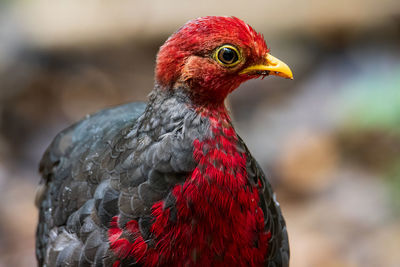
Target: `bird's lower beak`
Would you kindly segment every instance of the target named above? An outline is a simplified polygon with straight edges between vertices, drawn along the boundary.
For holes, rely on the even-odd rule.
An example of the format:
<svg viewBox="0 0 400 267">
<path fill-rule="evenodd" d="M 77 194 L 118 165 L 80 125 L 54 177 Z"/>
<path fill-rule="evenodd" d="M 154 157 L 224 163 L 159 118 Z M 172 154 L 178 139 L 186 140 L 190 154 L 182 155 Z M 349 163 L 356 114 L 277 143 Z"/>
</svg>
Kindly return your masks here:
<svg viewBox="0 0 400 267">
<path fill-rule="evenodd" d="M 255 75 L 274 75 L 279 76 L 285 78 L 293 79 L 293 75 L 291 70 L 290 69 L 287 64 L 269 54 L 267 54 L 266 59 L 266 64 L 258 65 L 253 65 L 246 68 L 240 72 L 240 74 Z"/>
</svg>

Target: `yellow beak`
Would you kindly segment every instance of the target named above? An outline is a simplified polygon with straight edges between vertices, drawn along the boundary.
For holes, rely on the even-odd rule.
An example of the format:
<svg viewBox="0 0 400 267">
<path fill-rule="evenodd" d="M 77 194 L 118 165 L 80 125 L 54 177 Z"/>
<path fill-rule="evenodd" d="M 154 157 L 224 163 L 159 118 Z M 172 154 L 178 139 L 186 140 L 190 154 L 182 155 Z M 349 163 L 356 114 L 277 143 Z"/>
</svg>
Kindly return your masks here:
<svg viewBox="0 0 400 267">
<path fill-rule="evenodd" d="M 257 75 L 274 75 L 279 76 L 285 78 L 293 79 L 293 75 L 291 70 L 290 69 L 287 64 L 269 54 L 267 54 L 266 58 L 266 62 L 268 62 L 264 65 L 256 65 L 250 66 L 241 71 L 240 74 Z"/>
</svg>

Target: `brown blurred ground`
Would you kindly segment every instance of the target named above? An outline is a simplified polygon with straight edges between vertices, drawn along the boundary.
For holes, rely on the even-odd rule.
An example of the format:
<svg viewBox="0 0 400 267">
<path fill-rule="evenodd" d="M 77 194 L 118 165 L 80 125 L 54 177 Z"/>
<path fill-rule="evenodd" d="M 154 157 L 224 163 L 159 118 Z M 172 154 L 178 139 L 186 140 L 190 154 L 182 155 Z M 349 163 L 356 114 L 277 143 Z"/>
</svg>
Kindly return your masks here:
<svg viewBox="0 0 400 267">
<path fill-rule="evenodd" d="M 144 100 L 152 87 L 155 53 L 166 37 L 189 19 L 206 15 L 235 15 L 249 23 L 264 34 L 273 54 L 290 65 L 295 75 L 294 81 L 272 78 L 247 82 L 230 97 L 230 105 L 237 129 L 271 178 L 287 220 L 292 252 L 291 267 L 342 266 L 398 266 L 400 259 L 398 252 L 400 241 L 400 5 L 395 1 L 318 1 L 314 0 L 292 1 L 255 1 L 251 3 L 227 1 L 154 1 L 145 3 L 141 1 L 59 1 L 39 0 L 35 1 L 4 1 L 0 3 L 0 266 L 35 266 L 34 251 L 34 235 L 37 213 L 33 205 L 34 191 L 39 179 L 37 165 L 41 155 L 56 133 L 87 114 L 109 106 L 131 101 Z"/>
</svg>

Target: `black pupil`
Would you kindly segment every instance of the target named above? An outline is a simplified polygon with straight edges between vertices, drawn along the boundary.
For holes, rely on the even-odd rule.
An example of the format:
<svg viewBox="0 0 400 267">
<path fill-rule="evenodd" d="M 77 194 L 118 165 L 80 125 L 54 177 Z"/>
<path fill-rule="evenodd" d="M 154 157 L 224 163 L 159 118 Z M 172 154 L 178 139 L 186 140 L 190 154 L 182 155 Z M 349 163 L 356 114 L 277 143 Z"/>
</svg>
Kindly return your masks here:
<svg viewBox="0 0 400 267">
<path fill-rule="evenodd" d="M 219 59 L 223 62 L 228 64 L 235 63 L 233 62 L 237 61 L 238 57 L 236 53 L 233 49 L 227 48 L 222 48 L 219 53 Z"/>
</svg>

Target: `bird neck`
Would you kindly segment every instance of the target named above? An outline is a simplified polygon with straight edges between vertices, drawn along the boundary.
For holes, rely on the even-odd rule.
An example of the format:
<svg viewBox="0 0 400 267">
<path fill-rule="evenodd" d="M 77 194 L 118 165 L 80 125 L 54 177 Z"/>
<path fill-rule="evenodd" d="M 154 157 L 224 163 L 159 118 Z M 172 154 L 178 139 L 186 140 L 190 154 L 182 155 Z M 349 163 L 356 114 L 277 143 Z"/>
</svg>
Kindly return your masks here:
<svg viewBox="0 0 400 267">
<path fill-rule="evenodd" d="M 229 93 L 236 89 L 243 81 L 242 80 L 226 82 L 207 84 L 209 83 L 203 84 L 199 83 L 199 81 L 189 80 L 187 81 L 178 81 L 173 84 L 174 85 L 164 86 L 156 84 L 156 90 L 160 90 L 184 99 L 188 103 L 195 107 L 200 108 L 204 108 L 213 110 L 218 111 L 222 111 L 225 106 L 224 104 L 225 100 Z"/>
<path fill-rule="evenodd" d="M 187 150 L 193 150 L 193 158 L 194 162 L 198 167 L 193 173 L 199 172 L 200 176 L 193 175 L 190 179 L 200 179 L 196 182 L 209 182 L 210 180 L 218 182 L 215 185 L 222 188 L 226 188 L 231 192 L 236 192 L 237 190 L 230 186 L 242 187 L 246 185 L 246 175 L 245 171 L 246 157 L 238 140 L 238 137 L 233 127 L 229 113 L 223 102 L 212 102 L 204 103 L 194 102 L 188 93 L 187 88 L 180 88 L 172 90 L 167 90 L 164 88 L 156 88 L 155 93 L 151 95 L 148 110 L 153 117 L 159 117 L 158 121 L 163 121 L 170 125 L 180 125 L 173 122 L 179 119 L 184 127 L 187 134 L 182 137 L 182 144 L 188 144 Z M 165 134 L 156 130 L 154 133 L 161 134 Z M 191 130 L 195 127 L 200 129 L 195 131 Z M 165 124 L 161 128 L 169 128 Z M 221 175 L 224 176 L 221 180 Z"/>
<path fill-rule="evenodd" d="M 147 110 L 152 117 L 157 116 L 163 117 L 178 113 L 180 118 L 192 117 L 184 114 L 192 113 L 210 122 L 210 127 L 215 130 L 222 127 L 227 128 L 232 127 L 229 112 L 224 104 L 225 96 L 222 98 L 218 96 L 212 99 L 205 97 L 193 92 L 194 90 L 189 88 L 187 85 L 177 84 L 173 87 L 164 87 L 157 84 L 154 89 L 149 98 L 149 102 Z"/>
</svg>

